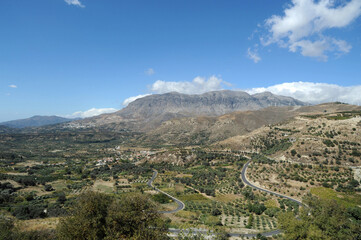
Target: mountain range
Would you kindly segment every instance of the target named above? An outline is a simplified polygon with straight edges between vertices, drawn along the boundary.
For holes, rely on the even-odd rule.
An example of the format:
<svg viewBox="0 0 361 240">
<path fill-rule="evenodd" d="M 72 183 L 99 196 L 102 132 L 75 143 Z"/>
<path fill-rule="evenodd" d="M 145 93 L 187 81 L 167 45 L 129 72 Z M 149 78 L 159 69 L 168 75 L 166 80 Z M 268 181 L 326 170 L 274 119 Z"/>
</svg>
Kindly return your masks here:
<svg viewBox="0 0 361 240">
<path fill-rule="evenodd" d="M 132 102 L 125 108 L 114 113 L 101 115 L 96 117 L 84 119 L 70 124 L 70 126 L 86 127 L 90 127 L 106 125 L 112 125 L 116 128 L 118 123 L 122 123 L 121 127 L 126 127 L 134 130 L 143 131 L 148 131 L 160 126 L 162 122 L 177 118 L 194 117 L 201 116 L 214 117 L 238 111 L 258 110 L 264 108 L 274 106 L 305 106 L 309 104 L 303 102 L 290 97 L 275 95 L 269 92 L 260 93 L 252 95 L 242 91 L 234 91 L 224 90 L 222 91 L 215 91 L 197 95 L 191 95 L 174 92 L 150 95 L 136 100 Z"/>
<path fill-rule="evenodd" d="M 104 127 L 115 130 L 128 129 L 134 131 L 147 132 L 151 131 L 160 126 L 163 122 L 171 120 L 192 117 L 215 117 L 239 111 L 254 111 L 269 107 L 296 106 L 305 106 L 309 104 L 303 102 L 290 97 L 275 95 L 269 92 L 265 92 L 251 95 L 242 91 L 235 91 L 223 90 L 219 91 L 208 92 L 203 94 L 191 95 L 174 92 L 150 95 L 136 100 L 132 102 L 126 107 L 114 113 L 104 114 L 97 116 L 84 119 L 71 119 L 55 116 L 34 116 L 30 118 L 11 121 L 0 123 L 0 125 L 12 128 L 19 128 L 48 126 L 48 128 L 57 128 L 59 123 L 64 125 L 62 126 L 73 128 L 83 128 Z"/>
</svg>

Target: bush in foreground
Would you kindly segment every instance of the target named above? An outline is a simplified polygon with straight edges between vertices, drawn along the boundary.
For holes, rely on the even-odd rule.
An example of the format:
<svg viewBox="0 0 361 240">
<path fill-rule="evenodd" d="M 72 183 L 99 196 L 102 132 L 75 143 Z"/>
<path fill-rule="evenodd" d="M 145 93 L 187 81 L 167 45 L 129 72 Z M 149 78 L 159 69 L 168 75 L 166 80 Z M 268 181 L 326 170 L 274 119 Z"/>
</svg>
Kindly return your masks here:
<svg viewBox="0 0 361 240">
<path fill-rule="evenodd" d="M 80 195 L 77 203 L 71 211 L 71 215 L 61 220 L 57 228 L 58 239 L 72 239 L 76 240 L 95 239 L 141 239 L 158 240 L 167 239 L 167 229 L 164 222 L 157 211 L 156 207 L 147 196 L 139 194 L 129 195 L 123 197 L 119 200 L 101 193 L 91 192 L 87 192 Z"/>
</svg>

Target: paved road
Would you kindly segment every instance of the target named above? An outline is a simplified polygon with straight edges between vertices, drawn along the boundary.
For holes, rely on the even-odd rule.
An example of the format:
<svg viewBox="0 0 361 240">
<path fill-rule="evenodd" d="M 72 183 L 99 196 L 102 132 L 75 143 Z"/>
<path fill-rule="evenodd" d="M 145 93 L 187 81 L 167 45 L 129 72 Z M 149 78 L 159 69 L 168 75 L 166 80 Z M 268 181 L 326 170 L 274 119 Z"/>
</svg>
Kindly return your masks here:
<svg viewBox="0 0 361 240">
<path fill-rule="evenodd" d="M 297 203 L 299 206 L 303 206 L 302 202 L 299 201 L 295 199 L 278 193 L 274 192 L 271 191 L 263 188 L 258 187 L 249 182 L 246 176 L 247 169 L 249 164 L 251 161 L 250 159 L 244 166 L 241 172 L 241 177 L 244 183 L 249 186 L 253 188 L 257 189 L 261 191 L 275 195 L 280 197 L 285 198 L 292 201 Z"/>
<path fill-rule="evenodd" d="M 147 182 L 148 186 L 161 193 L 164 194 L 169 197 L 176 202 L 178 206 L 177 207 L 176 209 L 168 211 L 160 211 L 160 213 L 175 213 L 179 211 L 184 209 L 185 208 L 185 204 L 183 202 L 176 198 L 163 191 L 159 189 L 154 186 L 153 187 L 153 182 L 157 176 L 158 172 L 155 170 L 154 169 L 152 178 Z"/>
<path fill-rule="evenodd" d="M 251 161 L 250 159 L 244 166 L 241 172 L 241 178 L 245 184 L 251 187 L 280 197 L 285 198 L 297 203 L 298 205 L 303 206 L 303 204 L 299 201 L 290 197 L 265 189 L 256 186 L 249 182 L 246 176 L 247 169 L 249 164 Z M 177 209 L 169 211 L 163 211 L 160 213 L 174 213 L 184 209 L 185 207 L 184 203 L 170 195 L 164 192 L 153 186 L 152 184 L 158 173 L 155 169 L 152 178 L 148 181 L 148 185 L 155 190 L 164 194 L 168 196 L 174 200 L 178 205 Z M 216 234 L 204 229 L 193 228 L 191 229 L 179 229 L 169 228 L 169 232 L 177 236 L 181 232 L 187 232 L 191 231 L 195 234 L 199 233 L 207 235 L 212 236 Z M 238 237 L 255 238 L 258 233 L 252 234 L 248 234 L 236 233 L 228 232 L 229 237 Z M 282 232 L 278 229 L 275 230 L 261 233 L 261 235 L 268 237 L 279 234 Z"/>
</svg>

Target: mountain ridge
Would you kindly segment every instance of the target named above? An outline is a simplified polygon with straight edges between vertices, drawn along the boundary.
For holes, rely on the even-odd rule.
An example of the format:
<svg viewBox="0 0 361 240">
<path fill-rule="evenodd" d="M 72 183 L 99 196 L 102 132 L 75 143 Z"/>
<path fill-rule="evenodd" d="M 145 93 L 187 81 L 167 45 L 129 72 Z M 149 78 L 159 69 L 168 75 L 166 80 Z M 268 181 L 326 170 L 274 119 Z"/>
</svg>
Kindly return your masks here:
<svg viewBox="0 0 361 240">
<path fill-rule="evenodd" d="M 78 120 L 80 119 L 71 119 L 57 116 L 53 115 L 54 116 L 47 116 L 35 115 L 29 118 L 13 120 L 0 123 L 0 126 L 4 126 L 12 128 L 19 128 L 34 127 L 38 127 L 55 124 L 63 123 Z"/>
<path fill-rule="evenodd" d="M 290 97 L 275 95 L 269 92 L 263 93 L 259 93 L 251 95 L 243 91 L 221 90 L 223 91 L 214 91 L 201 94 L 184 94 L 175 92 L 171 92 L 162 94 L 155 94 L 140 98 L 132 102 L 126 107 L 114 113 L 106 114 L 70 123 L 70 126 L 79 127 L 95 127 L 105 125 L 123 123 L 129 128 L 139 131 L 148 131 L 156 127 L 160 126 L 162 122 L 177 118 L 194 117 L 203 116 L 214 117 L 238 111 L 252 111 L 274 106 L 308 106 L 309 104 Z"/>
</svg>

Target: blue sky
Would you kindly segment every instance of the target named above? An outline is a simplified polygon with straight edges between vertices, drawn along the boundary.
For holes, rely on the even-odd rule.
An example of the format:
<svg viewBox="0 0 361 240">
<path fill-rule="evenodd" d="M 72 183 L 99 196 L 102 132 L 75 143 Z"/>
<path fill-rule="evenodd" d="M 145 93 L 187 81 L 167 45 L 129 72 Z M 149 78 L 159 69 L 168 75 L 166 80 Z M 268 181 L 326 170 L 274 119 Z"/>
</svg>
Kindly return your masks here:
<svg viewBox="0 0 361 240">
<path fill-rule="evenodd" d="M 337 1 L 333 4 L 327 0 L 315 1 L 309 0 L 277 1 L 255 0 L 204 1 L 184 0 L 180 1 L 158 0 L 153 1 L 145 0 L 2 0 L 0 6 L 0 122 L 35 115 L 87 116 L 122 108 L 124 101 L 129 102 L 130 97 L 155 93 L 163 93 L 171 90 L 187 93 L 201 93 L 206 91 L 223 89 L 246 90 L 251 93 L 267 90 L 279 94 L 288 95 L 314 103 L 335 100 L 361 104 L 361 17 L 361 0 Z"/>
</svg>

